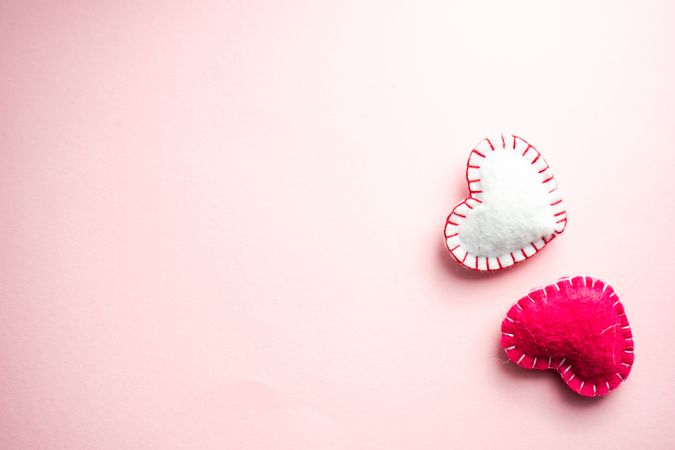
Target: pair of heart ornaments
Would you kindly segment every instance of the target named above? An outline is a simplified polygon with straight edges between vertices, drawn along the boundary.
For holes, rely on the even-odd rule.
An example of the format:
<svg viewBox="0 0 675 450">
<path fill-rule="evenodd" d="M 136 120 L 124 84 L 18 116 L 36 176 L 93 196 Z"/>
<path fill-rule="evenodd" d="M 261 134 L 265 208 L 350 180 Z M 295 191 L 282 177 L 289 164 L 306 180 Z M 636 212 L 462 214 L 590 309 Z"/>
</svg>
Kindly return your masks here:
<svg viewBox="0 0 675 450">
<path fill-rule="evenodd" d="M 469 269 L 482 272 L 503 270 L 527 260 L 540 251 L 566 229 L 567 211 L 551 169 L 537 148 L 518 136 L 504 134 L 484 139 L 470 151 L 466 172 L 469 195 L 454 208 L 448 217 L 444 229 L 445 243 L 456 262 Z M 604 396 L 627 380 L 634 360 L 633 338 L 624 308 L 613 288 L 605 282 L 590 276 L 571 276 L 533 290 L 518 300 L 508 311 L 501 325 L 501 344 L 509 360 L 525 369 L 557 371 L 570 389 L 584 397 Z"/>
</svg>

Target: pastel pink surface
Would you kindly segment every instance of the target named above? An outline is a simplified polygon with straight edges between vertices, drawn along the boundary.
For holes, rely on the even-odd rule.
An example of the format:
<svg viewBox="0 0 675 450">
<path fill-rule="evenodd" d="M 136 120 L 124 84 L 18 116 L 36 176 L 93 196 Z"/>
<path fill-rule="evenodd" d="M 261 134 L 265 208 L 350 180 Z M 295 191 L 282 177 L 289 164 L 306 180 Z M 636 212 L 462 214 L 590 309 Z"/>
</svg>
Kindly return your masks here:
<svg viewBox="0 0 675 450">
<path fill-rule="evenodd" d="M 675 448 L 675 396 L 667 384 L 674 378 L 675 307 L 668 283 L 675 269 L 673 180 L 675 95 L 675 32 L 671 23 L 675 6 L 665 2 L 308 2 L 149 2 L 145 1 L 91 2 L 0 2 L 0 211 L 0 449 L 354 449 L 541 448 Z M 465 194 L 466 145 L 494 130 L 509 130 L 534 142 L 554 169 L 572 219 L 562 237 L 526 264 L 490 276 L 468 273 L 451 262 L 438 226 Z M 499 324 L 515 298 L 533 286 L 572 273 L 588 274 L 610 281 L 627 307 L 639 352 L 628 383 L 602 400 L 581 400 L 554 375 L 523 370 L 507 362 L 499 343 Z"/>
</svg>

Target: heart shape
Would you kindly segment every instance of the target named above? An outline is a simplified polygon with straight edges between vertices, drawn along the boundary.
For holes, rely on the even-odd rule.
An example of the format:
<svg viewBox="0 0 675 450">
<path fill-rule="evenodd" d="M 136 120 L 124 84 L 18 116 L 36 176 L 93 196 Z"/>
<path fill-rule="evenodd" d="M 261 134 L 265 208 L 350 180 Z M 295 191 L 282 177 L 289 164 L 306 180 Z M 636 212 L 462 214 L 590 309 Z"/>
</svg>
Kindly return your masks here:
<svg viewBox="0 0 675 450">
<path fill-rule="evenodd" d="M 541 370 L 551 369 L 557 371 L 570 389 L 585 397 L 602 396 L 619 386 L 629 375 L 634 359 L 634 348 L 632 334 L 624 308 L 612 287 L 600 280 L 587 276 L 578 276 L 570 278 L 563 278 L 555 283 L 532 291 L 512 306 L 502 324 L 501 344 L 510 360 L 523 368 Z"/>
<path fill-rule="evenodd" d="M 530 258 L 545 247 L 551 240 L 564 231 L 567 221 L 566 209 L 551 169 L 541 154 L 530 144 L 519 136 L 502 134 L 496 139 L 485 138 L 471 151 L 467 164 L 466 177 L 470 195 L 457 205 L 447 218 L 444 232 L 446 245 L 456 261 L 468 268 L 483 271 L 491 271 L 503 269 Z"/>
</svg>

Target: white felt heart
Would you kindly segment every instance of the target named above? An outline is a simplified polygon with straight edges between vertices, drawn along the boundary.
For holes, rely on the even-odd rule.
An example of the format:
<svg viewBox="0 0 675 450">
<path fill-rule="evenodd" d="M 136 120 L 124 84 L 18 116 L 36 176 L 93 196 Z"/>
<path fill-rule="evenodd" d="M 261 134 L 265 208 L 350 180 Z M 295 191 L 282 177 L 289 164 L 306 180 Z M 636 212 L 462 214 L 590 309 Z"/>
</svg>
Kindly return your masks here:
<svg viewBox="0 0 675 450">
<path fill-rule="evenodd" d="M 467 165 L 466 176 L 470 195 L 455 207 L 447 219 L 444 233 L 446 245 L 455 259 L 468 268 L 483 271 L 491 271 L 506 268 L 529 258 L 545 247 L 553 238 L 564 231 L 567 221 L 567 213 L 551 169 L 541 154 L 533 146 L 518 136 L 505 134 L 483 140 L 471 151 Z"/>
</svg>

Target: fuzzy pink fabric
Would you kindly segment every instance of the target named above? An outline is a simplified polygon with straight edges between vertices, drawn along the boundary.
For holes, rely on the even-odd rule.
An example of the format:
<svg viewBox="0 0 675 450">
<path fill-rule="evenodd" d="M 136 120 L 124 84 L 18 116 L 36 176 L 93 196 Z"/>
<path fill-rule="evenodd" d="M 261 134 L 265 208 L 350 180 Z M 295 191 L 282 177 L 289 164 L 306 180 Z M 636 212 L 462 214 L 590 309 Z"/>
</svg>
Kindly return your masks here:
<svg viewBox="0 0 675 450">
<path fill-rule="evenodd" d="M 558 372 L 570 389 L 585 397 L 602 396 L 619 386 L 628 376 L 634 360 L 632 333 L 623 307 L 612 287 L 602 281 L 586 276 L 578 276 L 570 278 L 564 278 L 543 288 L 535 290 L 519 300 L 508 312 L 503 322 L 501 343 L 509 359 L 523 368 L 541 370 L 550 369 Z"/>
</svg>

